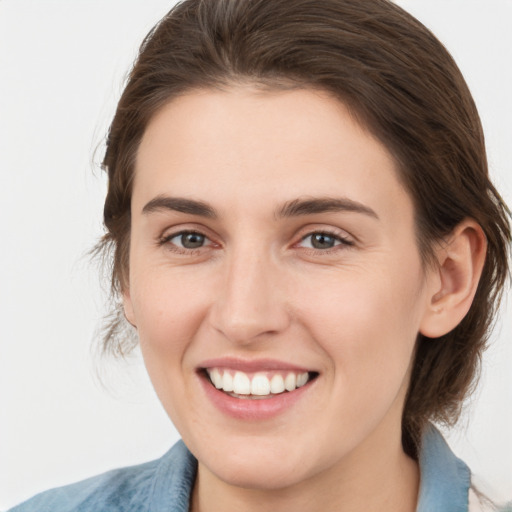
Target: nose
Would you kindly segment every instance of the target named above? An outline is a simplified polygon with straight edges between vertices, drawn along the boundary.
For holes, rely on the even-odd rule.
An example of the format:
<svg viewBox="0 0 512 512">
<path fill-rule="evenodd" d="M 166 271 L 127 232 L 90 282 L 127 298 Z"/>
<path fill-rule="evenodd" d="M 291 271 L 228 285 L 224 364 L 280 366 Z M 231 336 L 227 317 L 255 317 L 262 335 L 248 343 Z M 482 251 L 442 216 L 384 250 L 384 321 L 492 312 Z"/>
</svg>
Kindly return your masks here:
<svg viewBox="0 0 512 512">
<path fill-rule="evenodd" d="M 239 251 L 226 261 L 219 291 L 210 312 L 211 325 L 231 342 L 243 345 L 251 344 L 258 340 L 266 339 L 282 332 L 287 328 L 290 322 L 289 312 L 287 311 L 283 278 L 278 265 L 267 256 L 250 251 Z"/>
</svg>

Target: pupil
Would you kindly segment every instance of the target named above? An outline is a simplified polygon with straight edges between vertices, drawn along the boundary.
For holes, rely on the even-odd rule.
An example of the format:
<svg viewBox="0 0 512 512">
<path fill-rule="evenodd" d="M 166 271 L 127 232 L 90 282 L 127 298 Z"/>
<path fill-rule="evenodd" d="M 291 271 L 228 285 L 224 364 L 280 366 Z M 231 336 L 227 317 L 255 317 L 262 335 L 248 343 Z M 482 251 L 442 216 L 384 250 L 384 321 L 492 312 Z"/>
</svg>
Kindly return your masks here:
<svg viewBox="0 0 512 512">
<path fill-rule="evenodd" d="M 312 237 L 312 246 L 317 249 L 324 249 L 333 247 L 335 243 L 334 237 L 325 234 L 317 233 L 319 234 L 314 234 Z"/>
<path fill-rule="evenodd" d="M 181 242 L 184 247 L 190 249 L 198 248 L 202 246 L 204 242 L 204 235 L 196 233 L 186 233 L 181 236 Z"/>
</svg>

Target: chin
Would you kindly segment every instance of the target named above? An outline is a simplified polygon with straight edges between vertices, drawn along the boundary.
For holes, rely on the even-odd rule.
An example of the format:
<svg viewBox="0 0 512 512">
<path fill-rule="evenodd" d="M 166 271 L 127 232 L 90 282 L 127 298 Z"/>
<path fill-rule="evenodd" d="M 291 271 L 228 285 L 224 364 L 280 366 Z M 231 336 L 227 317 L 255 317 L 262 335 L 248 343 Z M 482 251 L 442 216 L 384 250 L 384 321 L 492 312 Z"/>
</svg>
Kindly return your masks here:
<svg viewBox="0 0 512 512">
<path fill-rule="evenodd" d="M 226 484 L 242 488 L 264 491 L 275 491 L 289 488 L 312 477 L 321 471 L 325 466 L 329 466 L 329 460 L 318 459 L 319 453 L 308 453 L 307 448 L 311 441 L 291 436 L 287 439 L 257 436 L 235 438 L 230 435 L 224 442 L 208 443 L 208 446 L 196 444 L 194 447 L 200 455 L 200 464 L 212 474 Z"/>
<path fill-rule="evenodd" d="M 284 489 L 292 486 L 296 483 L 304 480 L 308 476 L 297 471 L 298 466 L 296 462 L 290 463 L 288 461 L 276 460 L 271 461 L 255 460 L 250 462 L 246 461 L 239 461 L 233 464 L 228 461 L 225 465 L 214 464 L 207 469 L 226 484 L 246 489 L 250 489 L 264 491 L 275 491 Z"/>
</svg>

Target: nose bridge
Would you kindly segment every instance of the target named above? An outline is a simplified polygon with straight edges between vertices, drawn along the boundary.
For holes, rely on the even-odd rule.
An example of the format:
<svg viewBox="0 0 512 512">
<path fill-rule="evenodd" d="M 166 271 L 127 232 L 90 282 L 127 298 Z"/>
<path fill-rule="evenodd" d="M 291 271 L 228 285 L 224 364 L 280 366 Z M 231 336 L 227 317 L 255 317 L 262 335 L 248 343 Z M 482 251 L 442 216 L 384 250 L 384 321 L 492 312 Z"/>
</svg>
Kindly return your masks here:
<svg viewBox="0 0 512 512">
<path fill-rule="evenodd" d="M 248 244 L 236 248 L 227 256 L 220 290 L 214 307 L 213 320 L 215 328 L 220 331 L 229 339 L 234 342 L 244 344 L 249 343 L 265 334 L 275 334 L 285 329 L 289 321 L 281 286 L 279 269 L 269 250 L 253 244 Z"/>
</svg>

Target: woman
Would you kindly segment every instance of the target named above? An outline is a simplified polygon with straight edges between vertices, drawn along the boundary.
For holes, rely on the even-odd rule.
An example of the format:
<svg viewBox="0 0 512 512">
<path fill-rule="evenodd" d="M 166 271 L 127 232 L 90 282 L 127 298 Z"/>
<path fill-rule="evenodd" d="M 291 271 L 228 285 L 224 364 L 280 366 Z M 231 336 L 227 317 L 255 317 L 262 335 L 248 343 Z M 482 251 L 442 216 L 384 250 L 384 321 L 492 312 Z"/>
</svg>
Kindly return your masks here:
<svg viewBox="0 0 512 512">
<path fill-rule="evenodd" d="M 146 38 L 110 128 L 104 164 L 109 176 L 103 248 L 113 250 L 113 289 L 123 301 L 122 315 L 135 327 L 153 387 L 184 440 L 158 461 L 118 471 L 36 497 L 18 510 L 228 510 L 466 510 L 474 495 L 469 468 L 454 457 L 430 421 L 454 422 L 474 377 L 507 272 L 510 231 L 507 208 L 488 179 L 482 131 L 474 104 L 458 69 L 441 45 L 422 25 L 388 1 L 220 1 L 183 1 Z M 128 350 L 118 320 L 105 337 L 106 350 Z"/>
</svg>

